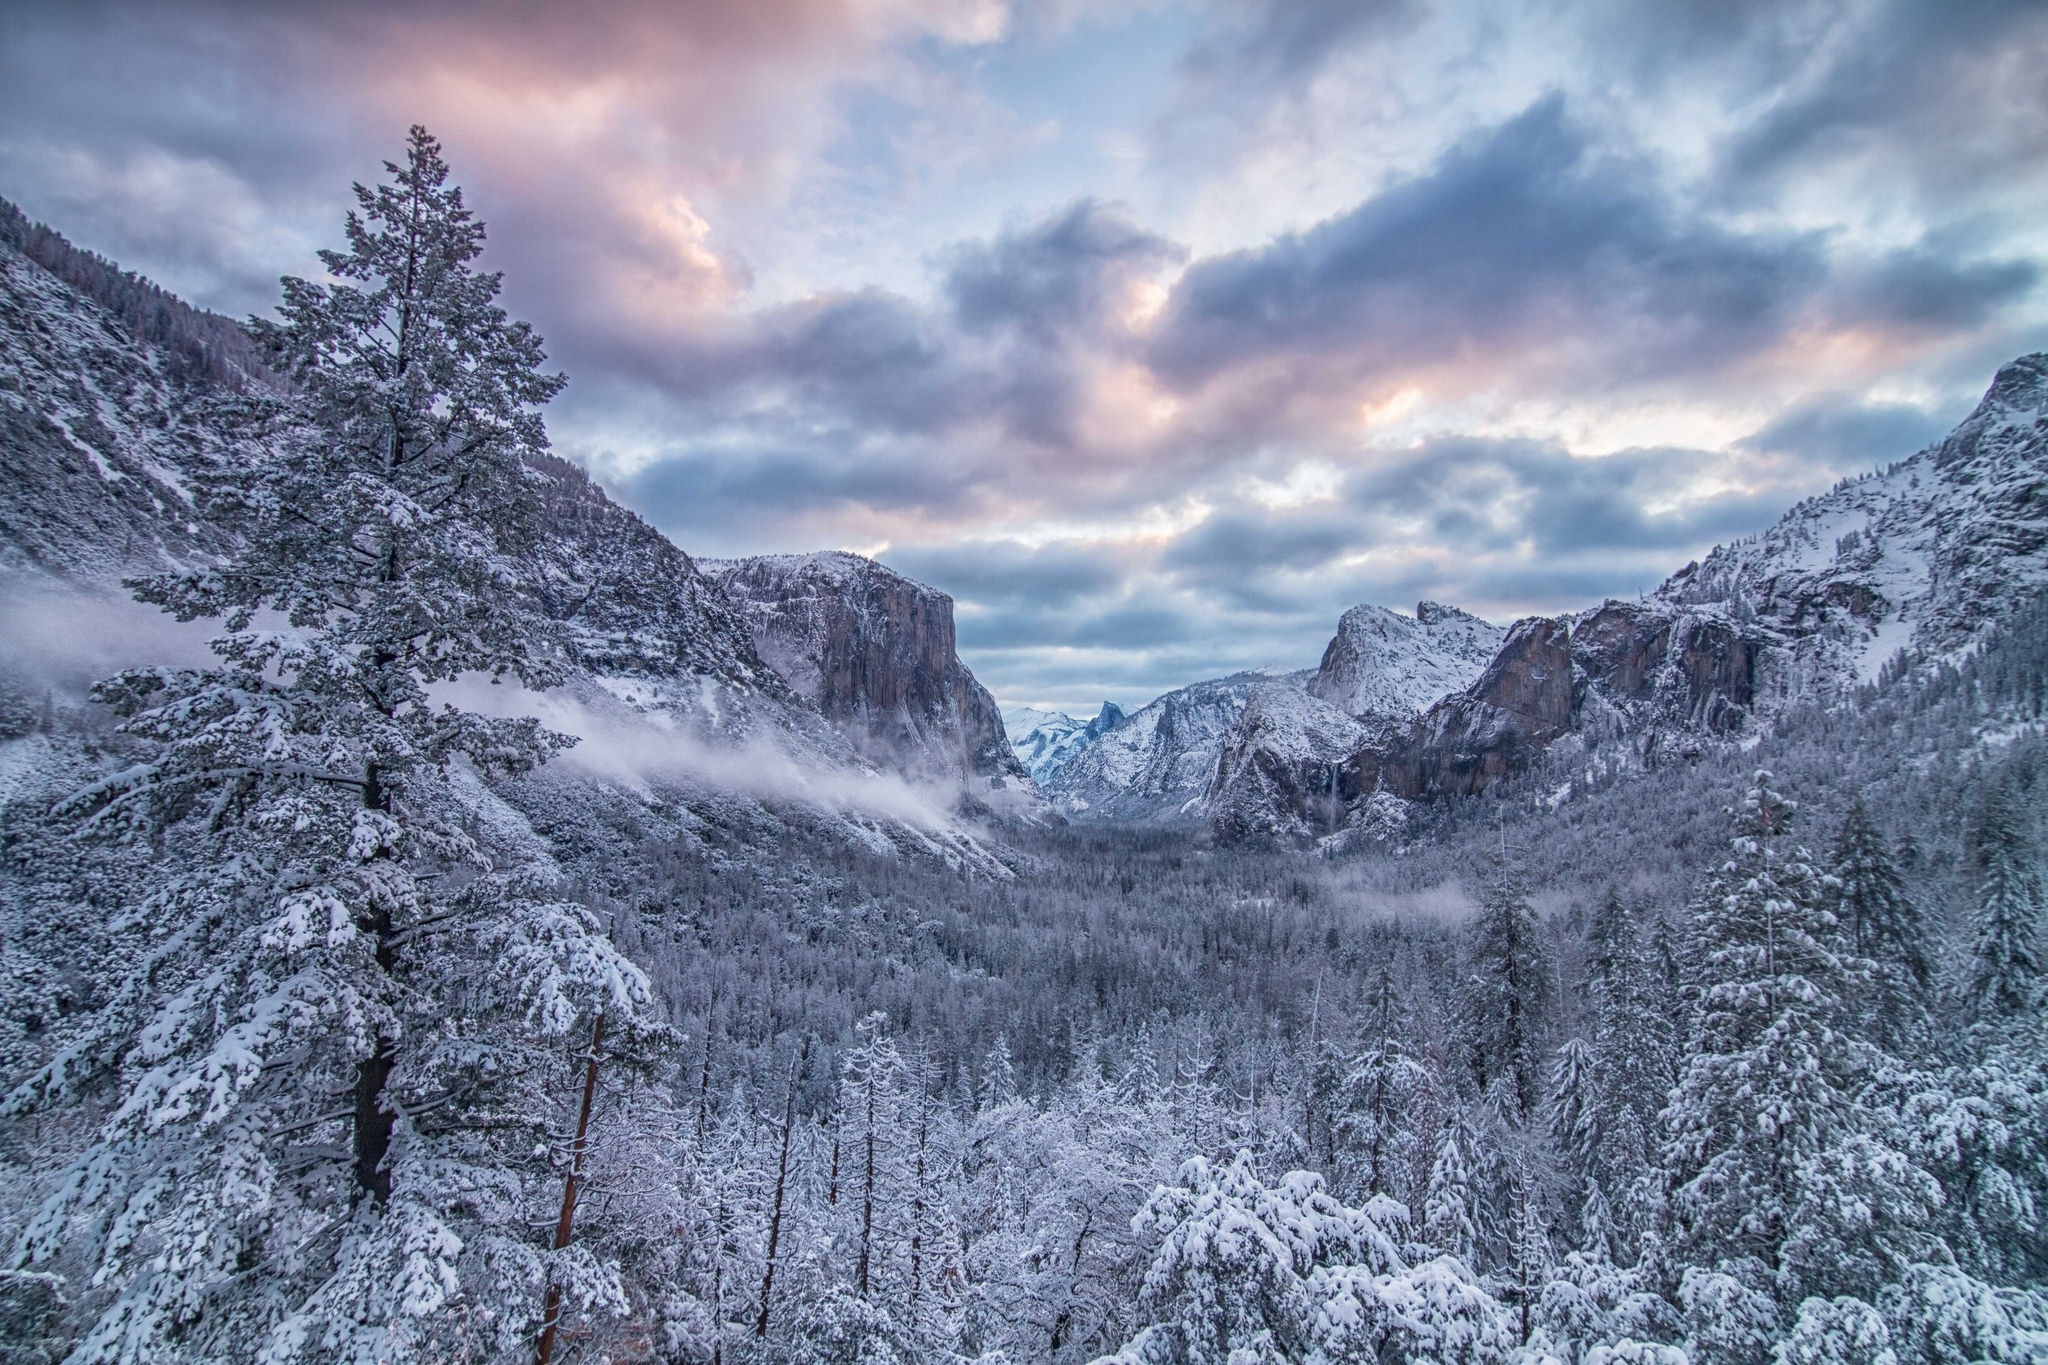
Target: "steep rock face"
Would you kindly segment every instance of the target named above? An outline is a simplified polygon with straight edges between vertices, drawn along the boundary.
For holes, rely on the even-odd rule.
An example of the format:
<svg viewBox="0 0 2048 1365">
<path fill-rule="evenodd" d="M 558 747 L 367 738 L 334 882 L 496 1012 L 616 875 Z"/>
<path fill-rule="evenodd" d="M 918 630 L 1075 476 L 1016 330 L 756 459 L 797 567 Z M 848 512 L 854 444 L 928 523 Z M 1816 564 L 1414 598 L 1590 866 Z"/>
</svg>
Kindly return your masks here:
<svg viewBox="0 0 2048 1365">
<path fill-rule="evenodd" d="M 1362 721 L 1297 684 L 1276 679 L 1253 688 L 1240 715 L 1224 737 L 1206 802 L 1210 831 L 1225 842 L 1303 843 L 1343 827 L 1346 818 L 1342 764 L 1382 722 Z"/>
<path fill-rule="evenodd" d="M 1307 691 L 1352 716 L 1406 717 L 1418 714 L 1440 699 L 1473 684 L 1506 637 L 1503 629 L 1455 608 L 1425 600 L 1411 617 L 1369 604 L 1356 606 L 1345 612 Z"/>
<path fill-rule="evenodd" d="M 1030 792 L 1031 780 L 1012 750 L 994 699 L 957 658 L 951 598 L 855 554 L 832 552 L 703 562 L 747 625 L 760 658 L 848 735 L 857 749 L 877 763 L 917 778 L 967 783 L 977 791 Z"/>
<path fill-rule="evenodd" d="M 1529 618 L 1516 623 L 1480 678 L 1463 694 L 1440 701 L 1409 726 L 1358 750 L 1346 767 L 1342 787 L 1346 799 L 1367 796 L 1382 789 L 1407 800 L 1471 794 L 1530 761 L 1573 724 L 1574 680 L 1568 622 L 1546 618 Z"/>
<path fill-rule="evenodd" d="M 1004 730 L 1018 759 L 1033 779 L 1043 786 L 1073 757 L 1124 720 L 1124 712 L 1114 704 L 1105 701 L 1097 714 L 1088 721 L 1062 713 L 1019 707 L 1003 714 Z"/>
<path fill-rule="evenodd" d="M 1574 705 L 1583 709 L 1588 689 L 1631 720 L 1723 734 L 1739 729 L 1757 702 L 1760 662 L 1769 642 L 1761 633 L 1699 612 L 1675 612 L 1652 605 L 1611 602 L 1580 617 L 1571 632 L 1570 649 L 1582 683 Z"/>
<path fill-rule="evenodd" d="M 1075 820 L 1159 824 L 1199 823 L 1207 816 L 1207 800 L 1227 733 L 1243 712 L 1253 689 L 1268 682 L 1291 680 L 1297 691 L 1306 682 L 1306 673 L 1250 672 L 1191 685 L 1166 694 L 1130 715 L 1075 756 L 1049 782 L 1048 793 L 1057 808 Z"/>
</svg>

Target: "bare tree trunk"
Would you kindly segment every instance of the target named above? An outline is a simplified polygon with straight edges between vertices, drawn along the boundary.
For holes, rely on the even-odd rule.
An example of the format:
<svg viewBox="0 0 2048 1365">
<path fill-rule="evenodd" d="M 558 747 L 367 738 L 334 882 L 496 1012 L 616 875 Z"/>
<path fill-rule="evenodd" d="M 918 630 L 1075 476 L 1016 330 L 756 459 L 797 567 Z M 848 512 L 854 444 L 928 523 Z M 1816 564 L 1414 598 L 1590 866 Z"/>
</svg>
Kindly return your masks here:
<svg viewBox="0 0 2048 1365">
<path fill-rule="evenodd" d="M 701 1067 L 695 1138 L 699 1148 L 704 1143 L 708 1129 L 709 1097 L 713 1055 L 713 1017 L 716 1007 L 715 999 L 711 1010 L 707 1012 L 705 1024 L 705 1039 Z"/>
<path fill-rule="evenodd" d="M 915 1324 L 922 1287 L 923 1235 L 925 1225 L 927 1158 L 930 1112 L 927 1055 L 921 1048 L 916 1076 L 918 1112 L 910 1246 L 910 1276 L 908 1303 L 911 1322 Z"/>
<path fill-rule="evenodd" d="M 860 1243 L 856 1274 L 858 1293 L 864 1299 L 869 1296 L 872 1240 L 876 1191 L 877 1095 L 878 1078 L 871 1071 L 866 1080 L 862 1206 Z"/>
<path fill-rule="evenodd" d="M 587 1137 L 598 1073 L 599 1051 L 606 1017 L 599 1011 L 593 1026 L 580 1111 L 553 1246 L 558 1251 L 565 1249 L 572 1239 L 572 1225 L 582 1166 L 587 1147 Z M 538 1344 L 537 1365 L 550 1365 L 561 1312 L 561 1286 L 551 1276 L 544 1303 L 543 1325 Z"/>
<path fill-rule="evenodd" d="M 756 1338 L 765 1339 L 769 1332 L 773 1284 L 778 1262 L 778 1251 L 782 1225 L 793 1124 L 795 1089 L 799 1058 L 792 1056 L 786 1090 L 785 1108 L 780 1135 L 778 1169 L 766 1248 L 766 1262 L 761 1292 L 761 1303 L 755 1331 Z"/>
</svg>

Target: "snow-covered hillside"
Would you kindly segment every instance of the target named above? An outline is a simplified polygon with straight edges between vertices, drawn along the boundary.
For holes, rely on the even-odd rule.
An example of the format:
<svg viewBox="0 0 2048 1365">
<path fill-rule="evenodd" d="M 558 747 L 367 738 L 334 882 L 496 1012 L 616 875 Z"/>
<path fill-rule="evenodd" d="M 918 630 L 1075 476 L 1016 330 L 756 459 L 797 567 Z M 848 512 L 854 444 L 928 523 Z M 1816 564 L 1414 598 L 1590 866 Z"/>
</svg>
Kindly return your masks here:
<svg viewBox="0 0 2048 1365">
<path fill-rule="evenodd" d="M 2048 353 L 2024 356 L 2001 368 L 1979 406 L 1940 444 L 1794 506 L 1769 532 L 1720 547 L 1666 581 L 1654 599 L 1679 606 L 1713 605 L 1753 616 L 1794 645 L 1817 679 L 1838 684 L 1868 680 L 1903 647 L 1938 656 L 1966 646 L 2048 583 Z"/>
</svg>

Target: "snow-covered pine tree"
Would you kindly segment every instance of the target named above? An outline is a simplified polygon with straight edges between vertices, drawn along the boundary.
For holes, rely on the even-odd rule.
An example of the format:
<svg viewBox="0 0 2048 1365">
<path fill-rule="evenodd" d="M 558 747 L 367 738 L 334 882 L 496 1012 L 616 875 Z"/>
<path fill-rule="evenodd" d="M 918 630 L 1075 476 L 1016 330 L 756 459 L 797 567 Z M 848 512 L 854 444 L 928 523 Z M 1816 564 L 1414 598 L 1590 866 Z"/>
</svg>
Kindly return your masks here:
<svg viewBox="0 0 2048 1365">
<path fill-rule="evenodd" d="M 851 1244 L 853 1292 L 862 1300 L 874 1297 L 881 1282 L 891 1276 L 886 1264 L 892 1229 L 900 1214 L 895 1202 L 903 1187 L 900 1125 L 903 1117 L 905 1065 L 899 1049 L 888 1036 L 888 1016 L 878 1011 L 866 1015 L 856 1027 L 856 1041 L 843 1058 L 838 1101 L 838 1125 L 848 1161 L 845 1215 L 852 1221 L 847 1235 Z"/>
<path fill-rule="evenodd" d="M 1426 1243 L 1470 1266 L 1475 1254 L 1478 1239 L 1476 1196 L 1465 1150 L 1469 1143 L 1464 1137 L 1465 1122 L 1455 1115 L 1445 1123 L 1438 1137 L 1423 1206 L 1422 1235 Z"/>
<path fill-rule="evenodd" d="M 1343 1190 L 1407 1202 L 1422 1143 L 1422 1111 L 1433 1085 L 1428 1069 L 1408 1050 L 1406 1010 L 1393 982 L 1390 968 L 1383 963 L 1368 987 L 1361 1022 L 1361 1050 L 1342 1079 L 1335 1128 Z"/>
<path fill-rule="evenodd" d="M 1889 1053 L 1900 1054 L 1924 1037 L 1928 1022 L 1927 1005 L 1933 982 L 1929 927 L 1907 893 L 1887 844 L 1859 796 L 1851 805 L 1831 850 L 1830 868 L 1836 883 L 1834 910 L 1852 953 L 1871 962 L 1870 984 L 1857 1008 L 1865 1034 Z"/>
<path fill-rule="evenodd" d="M 1582 1038 L 1571 1038 L 1557 1049 L 1551 1072 L 1547 1133 L 1570 1204 L 1577 1205 L 1596 1181 L 1601 1140 L 1600 1117 L 1603 1106 L 1597 1089 L 1593 1051 Z"/>
<path fill-rule="evenodd" d="M 1593 917 L 1588 944 L 1589 991 L 1594 1011 L 1594 1089 L 1600 1103 L 1596 1168 L 1599 1184 L 1621 1196 L 1648 1172 L 1657 1146 L 1658 1120 L 1674 1075 L 1670 991 L 1632 911 L 1617 890 L 1610 890 Z M 1650 1210 L 1648 1201 L 1629 1198 L 1625 1216 L 1616 1229 L 1627 1251 L 1634 1249 L 1639 1225 Z"/>
<path fill-rule="evenodd" d="M 529 719 L 493 719 L 449 704 L 428 689 L 472 674 L 546 687 L 563 677 L 555 630 L 524 602 L 510 565 L 534 521 L 522 459 L 546 443 L 536 406 L 559 390 L 533 333 L 494 305 L 499 278 L 471 268 L 483 241 L 430 136 L 416 127 L 389 184 L 358 189 L 344 251 L 322 253 L 335 284 L 288 280 L 281 322 L 257 327 L 267 352 L 298 388 L 273 459 L 211 495 L 242 532 L 242 548 L 223 565 L 140 581 L 136 594 L 184 619 L 224 618 L 214 668 L 131 670 L 97 689 L 151 753 L 68 803 L 84 833 L 156 841 L 165 875 L 132 916 L 151 937 L 91 1032 L 12 1094 L 14 1110 L 97 1090 L 109 1118 L 23 1232 L 16 1260 L 39 1265 L 76 1249 L 95 1288 L 79 1302 L 92 1321 L 72 1358 L 85 1362 L 207 1358 L 439 1360 L 476 1347 L 509 1350 L 536 1328 L 543 1282 L 554 1276 L 572 1305 L 621 1302 L 610 1274 L 575 1248 L 551 1257 L 529 1228 L 561 1185 L 545 1160 L 578 1074 L 573 1052 L 602 1011 L 615 1044 L 630 1045 L 649 988 L 584 907 L 561 899 L 552 860 L 477 778 L 532 769 L 564 745 Z"/>
<path fill-rule="evenodd" d="M 1941 1197 L 1931 1178 L 1884 1141 L 1857 1096 L 1876 1058 L 1843 1027 L 1844 995 L 1860 979 L 1857 960 L 1840 951 L 1829 882 L 1789 840 L 1796 808 L 1774 790 L 1770 772 L 1759 771 L 1740 805 L 1732 809 L 1732 855 L 1702 889 L 1693 928 L 1699 1014 L 1690 1058 L 1664 1115 L 1668 1135 L 1662 1164 L 1671 1182 L 1677 1259 L 1758 1289 L 1760 1275 L 1788 1310 L 1810 1293 L 1871 1292 L 1918 1253 L 1927 1206 Z"/>
<path fill-rule="evenodd" d="M 1972 859 L 1977 876 L 1975 943 L 1967 994 L 1972 1019 L 1989 1024 L 2026 1017 L 2040 1006 L 2043 979 L 2041 937 L 2042 883 L 2039 860 L 2019 803 L 2008 781 L 1993 781 L 1984 794 L 1971 829 Z"/>
<path fill-rule="evenodd" d="M 1545 1039 L 1552 1005 L 1552 972 L 1547 942 L 1524 889 L 1505 866 L 1482 896 L 1471 927 L 1466 964 L 1467 1045 L 1473 1075 L 1482 1092 L 1503 1080 L 1513 1112 L 1503 1116 L 1519 1127 L 1537 1113 L 1543 1097 Z"/>
</svg>

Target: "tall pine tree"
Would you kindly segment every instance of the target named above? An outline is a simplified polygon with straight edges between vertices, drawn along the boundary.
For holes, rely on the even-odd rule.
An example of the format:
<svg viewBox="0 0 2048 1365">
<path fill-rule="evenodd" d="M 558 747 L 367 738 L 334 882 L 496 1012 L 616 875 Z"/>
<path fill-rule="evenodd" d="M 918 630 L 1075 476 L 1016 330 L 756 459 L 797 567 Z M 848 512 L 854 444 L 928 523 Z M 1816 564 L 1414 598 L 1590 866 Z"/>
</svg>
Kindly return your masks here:
<svg viewBox="0 0 2048 1365">
<path fill-rule="evenodd" d="M 1774 790 L 1770 772 L 1759 771 L 1740 805 L 1733 809 L 1731 856 L 1702 889 L 1693 926 L 1699 1012 L 1689 1061 L 1671 1097 L 1664 1154 L 1680 1261 L 1721 1270 L 1746 1283 L 1760 1277 L 1775 1285 L 1781 1306 L 1795 1306 L 1807 1293 L 1874 1292 L 1916 1252 L 1928 1204 L 1940 1198 L 1931 1178 L 1883 1142 L 1858 1098 L 1874 1054 L 1843 1028 L 1844 996 L 1861 978 L 1858 961 L 1841 950 L 1829 883 L 1790 839 L 1796 808 Z"/>
<path fill-rule="evenodd" d="M 428 689 L 464 675 L 508 676 L 537 689 L 564 677 L 556 631 L 522 596 L 512 566 L 536 519 L 522 460 L 546 444 L 537 406 L 560 390 L 531 331 L 494 304 L 499 277 L 472 269 L 483 239 L 430 136 L 416 127 L 388 183 L 358 190 L 345 250 L 321 253 L 333 283 L 286 280 L 282 321 L 256 327 L 274 365 L 297 385 L 273 458 L 209 493 L 242 540 L 225 564 L 141 581 L 136 594 L 184 620 L 222 619 L 213 668 L 131 670 L 97 689 L 150 754 L 68 805 L 85 831 L 158 841 L 168 875 L 135 915 L 157 932 L 93 1034 L 14 1093 L 17 1110 L 97 1086 L 110 1117 L 24 1233 L 18 1258 L 30 1264 L 90 1245 L 102 1294 L 79 1359 L 150 1361 L 267 1345 L 268 1359 L 443 1359 L 480 1337 L 506 1350 L 535 1328 L 543 1284 L 552 1274 L 574 1303 L 619 1299 L 606 1274 L 570 1250 L 549 1270 L 530 1205 L 554 1179 L 544 1157 L 575 1071 L 571 1047 L 603 1012 L 627 1044 L 649 989 L 584 907 L 563 900 L 539 841 L 489 837 L 473 775 L 529 771 L 566 743 L 527 719 L 492 719 L 437 700 Z"/>
<path fill-rule="evenodd" d="M 1934 980 L 1928 926 L 1907 893 L 1891 853 L 1859 796 L 1852 804 L 1835 841 L 1829 864 L 1835 881 L 1834 908 L 1840 930 L 1853 954 L 1871 963 L 1869 985 L 1858 1004 L 1859 1020 L 1867 1036 L 1888 1052 L 1900 1054 L 1924 1037 L 1927 1026 L 1927 1004 Z"/>
<path fill-rule="evenodd" d="M 2029 1015 L 2041 1004 L 2042 984 L 2041 914 L 2042 888 L 2038 857 L 2020 805 L 2007 781 L 1994 781 L 1985 793 L 1971 830 L 1972 859 L 1978 880 L 1974 951 L 1968 988 L 1968 1006 L 1977 1022 L 1992 1024 Z"/>
<path fill-rule="evenodd" d="M 1545 1042 L 1552 1002 L 1552 963 L 1542 929 L 1521 886 L 1505 867 L 1483 895 L 1469 932 L 1467 960 L 1467 1043 L 1472 1071 L 1479 1090 L 1500 1093 L 1513 1112 L 1503 1115 L 1516 1127 L 1528 1122 L 1538 1111 L 1544 1095 Z"/>
</svg>

